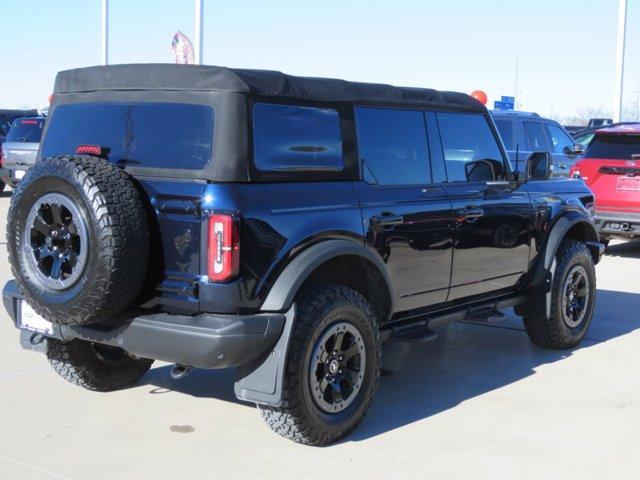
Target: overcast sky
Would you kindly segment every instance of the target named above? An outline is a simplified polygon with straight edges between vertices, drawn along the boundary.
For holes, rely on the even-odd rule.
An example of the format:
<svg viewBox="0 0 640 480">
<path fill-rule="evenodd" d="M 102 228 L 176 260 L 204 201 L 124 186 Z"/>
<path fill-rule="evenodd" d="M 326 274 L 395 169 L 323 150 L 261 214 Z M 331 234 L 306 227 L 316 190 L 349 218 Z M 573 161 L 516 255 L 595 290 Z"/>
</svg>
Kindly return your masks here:
<svg viewBox="0 0 640 480">
<path fill-rule="evenodd" d="M 205 0 L 204 55 L 205 64 L 276 69 L 289 73 L 471 92 L 474 88 L 486 90 L 491 102 L 503 95 L 514 95 L 516 56 L 519 60 L 518 99 L 522 109 L 565 116 L 590 108 L 612 108 L 618 0 L 482 0 L 421 0 L 318 0 L 228 0 Z M 2 0 L 1 17 L 3 45 L 0 61 L 0 108 L 45 105 L 57 71 L 100 63 L 100 0 Z M 177 29 L 193 37 L 193 0 L 111 0 L 110 63 L 153 62 L 173 62 L 169 44 Z M 629 0 L 627 64 L 624 103 L 634 109 L 640 78 L 640 0 Z"/>
</svg>

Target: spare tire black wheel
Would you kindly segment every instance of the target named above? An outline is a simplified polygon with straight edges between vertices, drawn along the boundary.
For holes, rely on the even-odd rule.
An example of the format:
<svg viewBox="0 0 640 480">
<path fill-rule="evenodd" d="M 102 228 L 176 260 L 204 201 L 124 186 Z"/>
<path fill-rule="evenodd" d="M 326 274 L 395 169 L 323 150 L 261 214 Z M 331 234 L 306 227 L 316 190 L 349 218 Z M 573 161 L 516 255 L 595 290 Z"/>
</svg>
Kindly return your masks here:
<svg viewBox="0 0 640 480">
<path fill-rule="evenodd" d="M 118 315 L 134 303 L 144 282 L 148 266 L 149 232 L 145 209 L 139 192 L 132 180 L 125 172 L 103 159 L 89 156 L 60 156 L 43 159 L 31 168 L 14 193 L 8 215 L 7 236 L 9 255 L 12 271 L 26 301 L 47 320 L 64 325 L 94 324 L 111 325 L 119 323 Z"/>
</svg>

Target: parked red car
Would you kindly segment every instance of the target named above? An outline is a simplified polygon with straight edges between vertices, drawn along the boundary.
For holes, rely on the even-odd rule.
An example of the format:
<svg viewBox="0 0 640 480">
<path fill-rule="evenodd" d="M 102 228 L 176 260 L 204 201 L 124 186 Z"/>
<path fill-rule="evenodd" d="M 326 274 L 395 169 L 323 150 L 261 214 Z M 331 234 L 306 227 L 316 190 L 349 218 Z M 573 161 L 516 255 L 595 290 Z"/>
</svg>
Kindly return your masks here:
<svg viewBox="0 0 640 480">
<path fill-rule="evenodd" d="M 607 242 L 613 237 L 623 237 L 628 238 L 640 236 L 640 124 L 631 124 L 598 130 L 582 157 L 570 170 L 570 177 L 583 179 L 595 195 L 596 225 L 603 242 Z"/>
</svg>

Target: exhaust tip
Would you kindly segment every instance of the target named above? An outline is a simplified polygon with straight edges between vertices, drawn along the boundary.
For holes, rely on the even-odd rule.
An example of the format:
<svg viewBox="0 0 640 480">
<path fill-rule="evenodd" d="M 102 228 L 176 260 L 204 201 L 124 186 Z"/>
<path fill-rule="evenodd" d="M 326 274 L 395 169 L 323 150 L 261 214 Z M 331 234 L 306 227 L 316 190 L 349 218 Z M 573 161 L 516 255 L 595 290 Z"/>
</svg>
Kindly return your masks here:
<svg viewBox="0 0 640 480">
<path fill-rule="evenodd" d="M 170 376 L 174 379 L 180 379 L 185 377 L 191 373 L 192 367 L 184 365 L 178 364 L 174 364 L 176 365 L 173 365 L 170 371 Z"/>
</svg>

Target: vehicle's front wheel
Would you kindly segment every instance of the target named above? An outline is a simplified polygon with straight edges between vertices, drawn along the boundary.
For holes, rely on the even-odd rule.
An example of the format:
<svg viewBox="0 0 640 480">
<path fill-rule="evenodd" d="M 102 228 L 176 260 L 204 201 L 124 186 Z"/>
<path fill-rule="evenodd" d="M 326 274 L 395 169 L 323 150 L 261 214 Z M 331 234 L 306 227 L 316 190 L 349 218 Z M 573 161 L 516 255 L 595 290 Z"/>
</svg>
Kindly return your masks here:
<svg viewBox="0 0 640 480">
<path fill-rule="evenodd" d="M 596 287 L 596 279 L 594 261 L 585 243 L 565 239 L 562 243 L 556 256 L 556 265 L 552 285 L 552 293 L 550 314 L 549 318 L 524 316 L 524 325 L 531 340 L 536 344 L 545 348 L 560 349 L 567 349 L 572 348 L 579 344 L 586 335 L 592 319 L 595 301 Z"/>
<path fill-rule="evenodd" d="M 154 360 L 137 358 L 131 356 L 119 348 L 96 344 L 87 341 L 75 340 L 66 342 L 54 339 L 47 339 L 47 357 L 54 370 L 67 381 L 90 390 L 105 392 L 122 389 L 132 385 L 149 370 Z"/>
<path fill-rule="evenodd" d="M 327 286 L 314 291 L 308 291 L 301 296 L 297 303 L 298 308 L 287 358 L 283 390 L 283 402 L 281 407 L 258 406 L 263 417 L 274 431 L 284 437 L 300 443 L 319 446 L 332 443 L 351 433 L 361 422 L 372 400 L 380 373 L 381 351 L 378 322 L 368 301 L 354 290 L 339 286 Z"/>
</svg>

